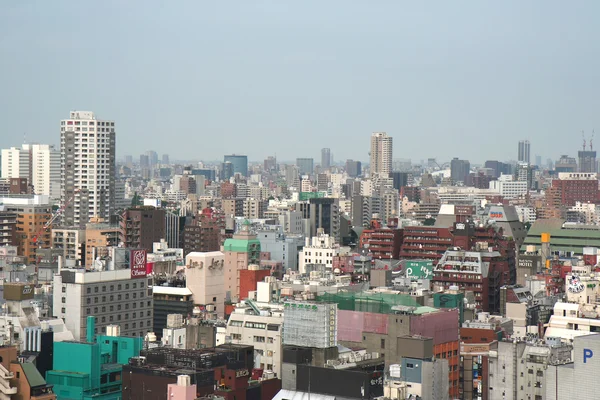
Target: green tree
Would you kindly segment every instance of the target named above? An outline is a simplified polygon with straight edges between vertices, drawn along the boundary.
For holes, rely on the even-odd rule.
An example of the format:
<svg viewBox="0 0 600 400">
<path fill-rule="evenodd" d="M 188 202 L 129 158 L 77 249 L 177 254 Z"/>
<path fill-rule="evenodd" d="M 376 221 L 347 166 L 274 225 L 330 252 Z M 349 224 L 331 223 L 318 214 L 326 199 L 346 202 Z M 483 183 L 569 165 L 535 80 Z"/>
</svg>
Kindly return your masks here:
<svg viewBox="0 0 600 400">
<path fill-rule="evenodd" d="M 436 219 L 434 218 L 428 218 L 424 220 L 423 225 L 426 226 L 434 226 Z"/>
<path fill-rule="evenodd" d="M 131 206 L 134 207 L 143 205 L 141 197 L 139 196 L 137 192 L 135 192 L 133 197 L 132 199 Z"/>
</svg>

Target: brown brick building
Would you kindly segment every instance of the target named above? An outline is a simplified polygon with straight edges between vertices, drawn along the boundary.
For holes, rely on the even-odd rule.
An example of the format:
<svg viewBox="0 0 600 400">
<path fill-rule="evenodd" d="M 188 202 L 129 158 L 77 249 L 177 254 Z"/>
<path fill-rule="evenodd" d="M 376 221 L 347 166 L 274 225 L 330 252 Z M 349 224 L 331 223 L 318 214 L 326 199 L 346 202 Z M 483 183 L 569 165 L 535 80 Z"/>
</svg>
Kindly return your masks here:
<svg viewBox="0 0 600 400">
<path fill-rule="evenodd" d="M 121 220 L 121 240 L 125 247 L 146 249 L 149 253 L 153 251 L 153 243 L 158 242 L 166 237 L 166 227 L 165 210 L 153 207 L 145 206 L 128 209 L 123 212 Z"/>
</svg>

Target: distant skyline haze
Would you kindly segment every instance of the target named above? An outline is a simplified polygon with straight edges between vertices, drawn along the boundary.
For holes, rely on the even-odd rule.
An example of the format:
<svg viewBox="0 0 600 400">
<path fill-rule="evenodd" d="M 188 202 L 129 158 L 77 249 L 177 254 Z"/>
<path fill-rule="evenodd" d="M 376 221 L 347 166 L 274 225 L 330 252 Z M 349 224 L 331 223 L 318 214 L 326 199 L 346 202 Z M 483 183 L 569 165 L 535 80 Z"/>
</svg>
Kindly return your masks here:
<svg viewBox="0 0 600 400">
<path fill-rule="evenodd" d="M 27 141 L 59 145 L 59 122 L 73 110 L 92 111 L 100 118 L 117 122 L 117 156 L 136 155 L 151 149 L 175 159 L 219 160 L 226 154 L 246 154 L 252 162 L 276 154 L 280 161 L 310 156 L 319 161 L 322 147 L 330 148 L 338 163 L 348 159 L 367 161 L 371 132 L 384 131 L 394 138 L 394 159 L 449 161 L 454 157 L 481 164 L 487 159 L 516 160 L 518 140 L 530 140 L 532 161 L 538 155 L 555 160 L 563 153 L 575 157 L 582 146 L 581 130 L 589 136 L 598 127 L 600 43 L 596 20 L 600 12 L 600 3 L 595 1 L 415 2 L 281 1 L 215 2 L 193 1 L 31 1 L 0 2 L 0 118 L 2 125 L 0 148 L 20 146 L 26 133 Z"/>
</svg>

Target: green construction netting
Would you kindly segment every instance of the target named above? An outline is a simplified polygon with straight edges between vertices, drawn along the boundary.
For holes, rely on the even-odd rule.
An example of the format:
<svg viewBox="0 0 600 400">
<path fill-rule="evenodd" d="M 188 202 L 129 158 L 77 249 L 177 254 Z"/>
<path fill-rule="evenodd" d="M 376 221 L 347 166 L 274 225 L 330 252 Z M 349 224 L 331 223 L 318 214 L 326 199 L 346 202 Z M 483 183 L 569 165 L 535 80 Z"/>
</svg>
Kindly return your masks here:
<svg viewBox="0 0 600 400">
<path fill-rule="evenodd" d="M 371 293 L 357 292 L 359 293 L 345 292 L 327 293 L 317 296 L 317 301 L 335 303 L 337 303 L 340 310 L 358 311 L 378 313 L 390 313 L 393 306 L 403 306 L 420 307 L 417 301 L 409 295 L 399 294 Z"/>
</svg>

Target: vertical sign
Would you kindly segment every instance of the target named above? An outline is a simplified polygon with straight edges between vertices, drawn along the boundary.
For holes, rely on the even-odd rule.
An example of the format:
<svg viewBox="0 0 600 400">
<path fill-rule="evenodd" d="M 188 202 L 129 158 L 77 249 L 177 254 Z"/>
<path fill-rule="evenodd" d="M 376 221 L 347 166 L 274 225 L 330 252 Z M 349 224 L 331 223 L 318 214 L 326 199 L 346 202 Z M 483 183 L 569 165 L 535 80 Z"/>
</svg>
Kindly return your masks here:
<svg viewBox="0 0 600 400">
<path fill-rule="evenodd" d="M 131 278 L 139 278 L 147 276 L 146 263 L 146 251 L 142 249 L 136 250 L 131 250 L 130 260 Z"/>
</svg>

